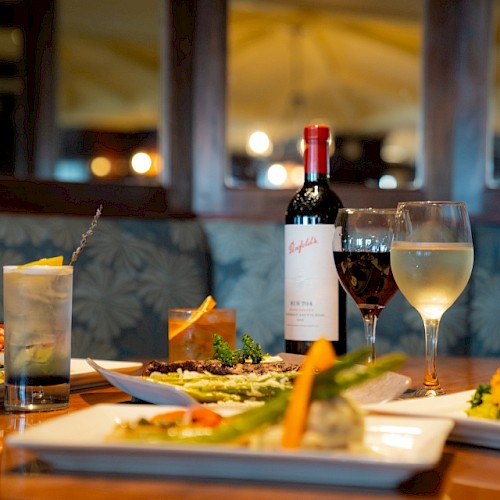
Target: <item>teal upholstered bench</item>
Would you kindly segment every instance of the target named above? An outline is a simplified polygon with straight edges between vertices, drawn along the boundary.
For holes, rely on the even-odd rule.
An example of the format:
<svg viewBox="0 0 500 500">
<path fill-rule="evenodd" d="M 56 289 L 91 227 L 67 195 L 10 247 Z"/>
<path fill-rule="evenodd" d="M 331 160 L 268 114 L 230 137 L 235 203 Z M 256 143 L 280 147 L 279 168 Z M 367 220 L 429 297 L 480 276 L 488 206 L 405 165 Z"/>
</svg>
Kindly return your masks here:
<svg viewBox="0 0 500 500">
<path fill-rule="evenodd" d="M 238 314 L 238 336 L 248 332 L 263 345 L 264 350 L 273 353 L 283 350 L 283 225 L 276 223 L 256 223 L 237 221 L 118 218 L 104 216 L 75 265 L 73 321 L 73 356 L 121 359 L 164 357 L 168 356 L 167 308 L 198 304 L 211 292 L 220 307 L 235 307 Z M 475 265 L 470 283 L 460 298 L 444 316 L 439 339 L 439 353 L 455 355 L 500 356 L 500 332 L 496 312 L 500 299 L 500 225 L 476 225 L 474 229 Z M 63 254 L 67 263 L 92 217 L 23 215 L 2 213 L 0 217 L 0 265 L 23 263 L 43 257 Z M 424 339 L 422 323 L 418 314 L 398 292 L 380 317 L 377 339 L 379 353 L 400 351 L 412 354 L 423 353 Z M 350 350 L 364 344 L 362 321 L 352 299 L 348 299 L 348 346 Z"/>
<path fill-rule="evenodd" d="M 264 224 L 235 221 L 207 221 L 203 223 L 208 236 L 213 269 L 215 296 L 226 305 L 238 309 L 239 332 L 246 331 L 255 335 L 269 352 L 277 352 L 283 349 L 282 329 L 284 312 L 283 295 L 283 226 L 279 224 Z M 475 250 L 475 265 L 469 285 L 457 301 L 443 316 L 439 337 L 438 349 L 441 354 L 456 355 L 495 356 L 500 354 L 500 327 L 495 313 L 500 303 L 500 225 L 477 225 L 473 227 Z M 410 354 L 424 354 L 424 337 L 422 320 L 399 291 L 381 315 L 378 328 L 377 341 L 379 353 L 398 351 Z M 352 350 L 365 343 L 361 317 L 352 299 L 348 298 L 347 317 L 348 349 Z"/>
<path fill-rule="evenodd" d="M 74 283 L 72 353 L 74 357 L 92 357 L 112 359 L 126 359 L 156 357 L 166 357 L 168 353 L 167 308 L 200 303 L 210 290 L 210 266 L 206 236 L 200 223 L 195 220 L 153 220 L 122 218 L 107 218 L 104 214 L 93 235 L 75 264 Z M 88 217 L 0 214 L 0 265 L 24 263 L 43 257 L 64 254 L 66 264 L 92 219 Z"/>
</svg>

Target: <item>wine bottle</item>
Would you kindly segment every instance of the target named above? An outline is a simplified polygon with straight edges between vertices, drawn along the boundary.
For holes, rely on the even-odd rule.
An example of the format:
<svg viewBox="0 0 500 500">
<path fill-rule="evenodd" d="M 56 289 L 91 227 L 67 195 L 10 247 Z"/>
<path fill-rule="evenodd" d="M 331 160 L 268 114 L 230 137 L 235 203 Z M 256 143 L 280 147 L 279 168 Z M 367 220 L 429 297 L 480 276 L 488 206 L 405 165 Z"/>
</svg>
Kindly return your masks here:
<svg viewBox="0 0 500 500">
<path fill-rule="evenodd" d="M 330 157 L 329 153 L 330 133 L 327 125 L 307 125 L 304 130 L 304 160 L 305 178 L 303 186 L 295 193 L 287 208 L 285 219 L 285 317 L 284 325 L 285 349 L 288 353 L 305 354 L 311 343 L 319 337 L 327 337 L 333 344 L 338 355 L 346 352 L 346 295 L 339 283 L 333 259 L 332 243 L 334 231 L 334 224 L 338 211 L 342 206 L 341 200 L 330 187 Z"/>
</svg>

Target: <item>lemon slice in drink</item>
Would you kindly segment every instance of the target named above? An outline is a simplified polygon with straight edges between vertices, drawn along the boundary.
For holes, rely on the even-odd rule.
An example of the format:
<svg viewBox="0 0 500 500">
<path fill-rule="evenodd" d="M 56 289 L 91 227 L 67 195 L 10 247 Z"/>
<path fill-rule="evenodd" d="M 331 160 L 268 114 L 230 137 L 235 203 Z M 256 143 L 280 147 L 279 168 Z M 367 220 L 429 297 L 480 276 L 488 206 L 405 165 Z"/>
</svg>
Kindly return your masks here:
<svg viewBox="0 0 500 500">
<path fill-rule="evenodd" d="M 212 296 L 209 295 L 198 308 L 191 315 L 187 321 L 183 323 L 177 328 L 173 331 L 169 331 L 169 341 L 175 337 L 181 333 L 191 325 L 201 318 L 203 315 L 211 310 L 215 307 L 216 303 Z"/>
<path fill-rule="evenodd" d="M 63 264 L 63 256 L 56 256 L 58 257 L 45 258 L 22 265 L 18 266 L 19 270 L 20 269 L 33 266 L 62 266 Z"/>
</svg>

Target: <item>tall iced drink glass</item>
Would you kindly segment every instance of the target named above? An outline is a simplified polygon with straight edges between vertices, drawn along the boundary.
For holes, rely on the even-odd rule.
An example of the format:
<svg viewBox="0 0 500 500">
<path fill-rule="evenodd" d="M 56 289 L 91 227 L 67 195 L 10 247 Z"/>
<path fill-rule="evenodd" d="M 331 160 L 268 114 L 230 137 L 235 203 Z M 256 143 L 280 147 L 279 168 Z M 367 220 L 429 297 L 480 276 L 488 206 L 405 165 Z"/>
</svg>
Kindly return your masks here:
<svg viewBox="0 0 500 500">
<path fill-rule="evenodd" d="M 39 411 L 59 409 L 68 407 L 70 387 L 71 336 L 73 273 L 73 266 L 41 266 L 36 265 L 27 267 L 9 266 L 3 267 L 5 348 L 4 362 L 5 366 L 5 386 L 4 405 L 7 410 L 16 411 Z"/>
</svg>

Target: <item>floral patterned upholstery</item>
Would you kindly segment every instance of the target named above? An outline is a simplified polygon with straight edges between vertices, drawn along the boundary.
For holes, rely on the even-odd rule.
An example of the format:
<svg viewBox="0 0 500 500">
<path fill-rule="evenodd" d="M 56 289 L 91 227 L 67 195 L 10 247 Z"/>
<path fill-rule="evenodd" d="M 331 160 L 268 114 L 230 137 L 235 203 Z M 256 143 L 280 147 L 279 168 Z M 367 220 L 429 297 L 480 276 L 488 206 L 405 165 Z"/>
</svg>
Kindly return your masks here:
<svg viewBox="0 0 500 500">
<path fill-rule="evenodd" d="M 247 332 L 260 340 L 266 350 L 271 353 L 282 351 L 284 347 L 282 328 L 284 311 L 283 286 L 283 226 L 279 224 L 265 224 L 238 222 L 208 221 L 203 223 L 209 239 L 214 272 L 214 294 L 225 306 L 238 308 L 238 334 Z M 475 265 L 470 283 L 457 301 L 445 314 L 441 323 L 438 346 L 439 353 L 453 355 L 500 356 L 500 332 L 494 312 L 500 303 L 500 226 L 478 226 L 474 228 L 475 256 Z M 399 351 L 410 354 L 424 354 L 423 324 L 419 315 L 398 291 L 381 315 L 378 326 L 377 349 L 379 353 Z M 352 299 L 348 297 L 347 317 L 348 349 L 352 350 L 365 343 L 361 316 Z"/>
<path fill-rule="evenodd" d="M 108 217 L 104 214 L 88 244 L 75 263 L 72 356 L 117 359 L 167 357 L 167 310 L 171 307 L 186 307 L 199 304 L 209 292 L 216 298 L 219 307 L 237 308 L 238 337 L 247 332 L 261 343 L 265 351 L 272 353 L 283 351 L 283 225 L 276 223 L 259 223 L 212 220 L 157 220 Z M 466 290 L 443 318 L 439 341 L 439 352 L 453 355 L 500 356 L 500 333 L 494 312 L 500 301 L 500 225 L 479 225 L 474 228 L 475 262 L 472 278 Z M 91 221 L 91 217 L 4 214 L 0 214 L 0 264 L 20 264 L 44 257 L 63 254 L 67 263 Z M 423 354 L 424 341 L 422 322 L 417 313 L 398 292 L 380 317 L 377 337 L 378 353 L 395 351 Z M 362 321 L 352 299 L 348 298 L 348 346 L 350 350 L 364 344 Z M 0 307 L 3 311 L 3 286 L 1 288 Z"/>
<path fill-rule="evenodd" d="M 200 303 L 209 292 L 210 268 L 206 236 L 199 222 L 192 220 L 155 220 L 106 218 L 105 213 L 74 266 L 74 282 L 72 352 L 73 357 L 92 357 L 104 359 L 131 359 L 168 356 L 167 310 L 171 307 L 182 307 Z M 20 264 L 48 256 L 64 255 L 66 264 L 92 220 L 88 217 L 19 215 L 1 214 L 0 219 L 0 264 Z"/>
</svg>

